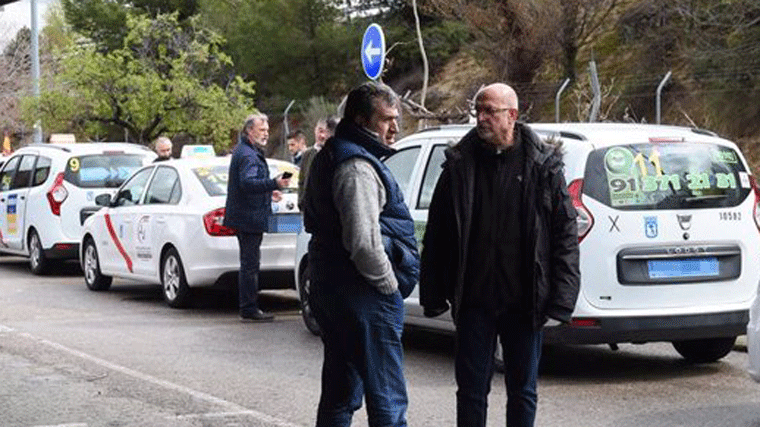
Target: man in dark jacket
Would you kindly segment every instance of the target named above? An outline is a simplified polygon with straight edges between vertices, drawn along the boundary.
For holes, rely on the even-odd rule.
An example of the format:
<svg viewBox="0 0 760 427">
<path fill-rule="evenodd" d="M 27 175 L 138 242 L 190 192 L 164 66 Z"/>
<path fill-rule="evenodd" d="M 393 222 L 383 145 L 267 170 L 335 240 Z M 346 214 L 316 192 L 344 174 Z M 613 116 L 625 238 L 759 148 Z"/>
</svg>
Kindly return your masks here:
<svg viewBox="0 0 760 427">
<path fill-rule="evenodd" d="M 383 84 L 367 82 L 352 90 L 347 97 L 343 118 L 337 126 L 335 136 L 327 140 L 311 165 L 304 201 L 304 226 L 312 236 L 309 246 L 309 260 L 311 283 L 310 302 L 321 331 L 324 348 L 321 394 L 316 423 L 318 427 L 349 427 L 354 413 L 366 399 L 369 427 L 406 426 L 407 395 L 403 371 L 403 349 L 401 341 L 404 313 L 403 298 L 408 296 L 418 279 L 419 259 L 414 233 L 414 225 L 398 185 L 387 167 L 378 160 L 394 152 L 386 146 L 394 143 L 397 131 L 398 99 L 391 89 Z"/>
<path fill-rule="evenodd" d="M 514 89 L 504 84 L 493 84 L 480 90 L 475 99 L 477 126 L 455 146 L 447 150 L 442 172 L 432 198 L 423 246 L 420 287 L 420 298 L 426 316 L 438 316 L 451 307 L 456 329 L 457 426 L 485 426 L 497 335 L 503 347 L 507 389 L 507 423 L 510 427 L 533 426 L 537 402 L 536 384 L 542 341 L 542 328 L 549 318 L 568 323 L 578 295 L 580 278 L 576 215 L 563 178 L 561 156 L 556 147 L 543 142 L 526 125 L 517 122 L 518 100 Z"/>
<path fill-rule="evenodd" d="M 239 289 L 239 313 L 242 321 L 273 321 L 273 315 L 262 311 L 258 306 L 260 255 L 260 248 L 263 236 L 268 226 L 272 200 L 278 201 L 281 197 L 280 189 L 288 186 L 290 180 L 280 177 L 270 178 L 268 166 L 263 151 L 269 137 L 268 117 L 262 113 L 247 117 L 238 143 L 234 149 L 230 163 L 226 204 L 223 225 L 236 231 L 240 251 L 240 265 L 238 285 Z"/>
</svg>

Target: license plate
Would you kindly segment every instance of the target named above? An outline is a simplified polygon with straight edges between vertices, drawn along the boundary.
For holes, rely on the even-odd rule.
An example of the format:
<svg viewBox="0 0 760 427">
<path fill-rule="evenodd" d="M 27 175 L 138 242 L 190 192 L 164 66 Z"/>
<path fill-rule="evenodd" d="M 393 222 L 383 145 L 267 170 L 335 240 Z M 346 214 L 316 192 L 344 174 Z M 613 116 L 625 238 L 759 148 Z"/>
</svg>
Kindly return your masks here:
<svg viewBox="0 0 760 427">
<path fill-rule="evenodd" d="M 270 233 L 296 233 L 300 232 L 302 225 L 301 214 L 274 214 L 270 216 L 268 231 Z"/>
<path fill-rule="evenodd" d="M 704 258 L 695 258 L 668 260 L 648 260 L 648 267 L 649 277 L 653 279 L 716 276 L 719 274 L 719 266 L 717 257 L 706 257 Z"/>
</svg>

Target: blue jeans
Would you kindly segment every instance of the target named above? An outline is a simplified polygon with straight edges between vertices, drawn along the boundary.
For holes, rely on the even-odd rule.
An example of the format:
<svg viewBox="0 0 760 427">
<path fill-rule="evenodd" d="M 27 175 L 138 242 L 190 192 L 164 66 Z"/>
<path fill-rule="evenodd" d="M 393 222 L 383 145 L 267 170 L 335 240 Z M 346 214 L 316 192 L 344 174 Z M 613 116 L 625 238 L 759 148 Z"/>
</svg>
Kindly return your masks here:
<svg viewBox="0 0 760 427">
<path fill-rule="evenodd" d="M 316 427 L 350 427 L 353 413 L 361 407 L 363 396 L 367 406 L 369 427 L 391 426 L 406 427 L 405 415 L 408 402 L 403 371 L 403 350 L 401 341 L 404 313 L 403 301 L 398 291 L 391 295 L 384 295 L 362 283 L 335 283 L 314 282 L 311 289 L 310 300 L 317 321 L 321 329 L 321 336 L 324 346 L 324 359 L 322 371 L 322 385 Z"/>
<path fill-rule="evenodd" d="M 463 307 L 458 314 L 457 319 L 455 370 L 457 386 L 457 427 L 485 426 L 487 417 L 487 398 L 490 388 L 494 366 L 494 358 L 497 334 L 501 341 L 504 358 L 507 395 L 507 409 L 506 424 L 510 427 L 530 427 L 534 425 L 537 403 L 537 384 L 538 368 L 542 344 L 542 330 L 534 330 L 529 317 L 505 314 L 495 318 L 487 316 L 482 310 Z"/>
<path fill-rule="evenodd" d="M 261 253 L 260 248 L 263 237 L 263 233 L 247 233 L 238 231 L 236 234 L 239 244 L 240 268 L 238 278 L 239 302 L 239 311 L 240 315 L 250 315 L 255 313 L 258 309 L 259 274 Z"/>
</svg>

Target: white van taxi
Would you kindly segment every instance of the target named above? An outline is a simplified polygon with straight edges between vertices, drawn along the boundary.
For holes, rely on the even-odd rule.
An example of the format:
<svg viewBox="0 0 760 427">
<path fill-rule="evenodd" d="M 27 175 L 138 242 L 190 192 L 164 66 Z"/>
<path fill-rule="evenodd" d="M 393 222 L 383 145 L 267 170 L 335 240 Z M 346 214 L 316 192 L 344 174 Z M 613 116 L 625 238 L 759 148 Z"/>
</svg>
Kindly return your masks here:
<svg viewBox="0 0 760 427">
<path fill-rule="evenodd" d="M 239 267 L 239 249 L 234 230 L 223 227 L 230 157 L 176 159 L 153 164 L 138 170 L 118 191 L 113 197 L 107 194 L 97 197 L 96 201 L 102 208 L 86 220 L 81 237 L 81 261 L 86 286 L 93 291 L 109 290 L 113 276 L 152 284 L 161 284 L 165 301 L 169 306 L 177 308 L 186 306 L 190 300 L 191 288 L 214 285 L 227 278 L 235 280 Z M 264 236 L 261 247 L 261 270 L 265 272 L 285 272 L 289 276 L 293 268 L 296 233 L 300 230 L 301 219 L 296 205 L 297 183 L 284 192 L 283 200 L 273 204 L 274 215 L 270 219 L 269 230 Z M 298 167 L 286 162 L 269 159 L 270 175 L 285 169 L 297 175 Z M 262 280 L 262 289 L 292 288 L 291 281 Z"/>
<path fill-rule="evenodd" d="M 113 191 L 127 179 L 134 171 L 155 158 L 155 153 L 143 146 L 124 143 L 63 143 L 59 144 L 35 144 L 18 149 L 5 163 L 0 171 L 0 252 L 29 257 L 32 273 L 39 274 L 46 272 L 56 260 L 77 259 L 79 237 L 84 218 L 91 213 L 95 204 L 94 199 L 97 194 Z"/>
<path fill-rule="evenodd" d="M 581 273 L 581 289 L 571 324 L 545 327 L 545 342 L 563 344 L 608 344 L 615 349 L 618 343 L 671 342 L 683 357 L 694 362 L 712 362 L 730 353 L 737 336 L 745 334 L 749 308 L 760 279 L 760 191 L 742 154 L 734 143 L 703 130 L 671 126 L 607 123 L 529 124 L 542 138 L 562 145 L 568 189 L 578 213 Z M 395 146 L 397 152 L 384 160 L 402 187 L 421 241 L 433 192 L 441 170 L 446 148 L 457 142 L 473 125 L 454 125 L 425 130 L 400 140 Z M 297 247 L 297 285 L 301 299 L 304 319 L 311 332 L 319 332 L 308 305 L 308 258 L 306 254 L 307 233 L 301 233 Z M 416 290 L 406 301 L 406 324 L 441 330 L 453 330 L 450 313 L 434 318 L 424 318 Z"/>
</svg>

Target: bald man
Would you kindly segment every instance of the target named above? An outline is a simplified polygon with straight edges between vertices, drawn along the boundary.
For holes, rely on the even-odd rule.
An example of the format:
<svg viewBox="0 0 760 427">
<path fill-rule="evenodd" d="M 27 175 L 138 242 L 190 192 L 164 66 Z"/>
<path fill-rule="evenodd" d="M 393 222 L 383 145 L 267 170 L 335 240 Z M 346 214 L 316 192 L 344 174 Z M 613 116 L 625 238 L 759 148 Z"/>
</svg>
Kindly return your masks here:
<svg viewBox="0 0 760 427">
<path fill-rule="evenodd" d="M 455 375 L 457 383 L 457 426 L 486 426 L 487 402 L 494 364 L 494 356 L 498 336 L 503 350 L 507 388 L 507 426 L 534 426 L 537 403 L 537 376 L 542 343 L 542 327 L 551 319 L 565 323 L 570 321 L 578 294 L 580 277 L 576 213 L 566 189 L 561 155 L 557 146 L 545 143 L 523 123 L 518 122 L 518 96 L 510 86 L 498 82 L 481 89 L 475 96 L 476 128 L 467 133 L 458 144 L 446 150 L 446 159 L 431 202 L 421 261 L 420 298 L 426 317 L 439 316 L 451 307 L 456 329 Z"/>
<path fill-rule="evenodd" d="M 155 162 L 163 161 L 168 160 L 172 158 L 172 149 L 173 145 L 171 140 L 168 137 L 162 136 L 156 139 L 154 144 L 155 150 L 158 156 L 154 161 Z"/>
</svg>

